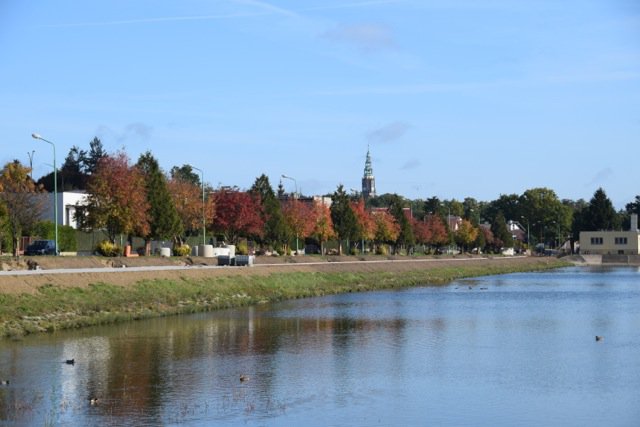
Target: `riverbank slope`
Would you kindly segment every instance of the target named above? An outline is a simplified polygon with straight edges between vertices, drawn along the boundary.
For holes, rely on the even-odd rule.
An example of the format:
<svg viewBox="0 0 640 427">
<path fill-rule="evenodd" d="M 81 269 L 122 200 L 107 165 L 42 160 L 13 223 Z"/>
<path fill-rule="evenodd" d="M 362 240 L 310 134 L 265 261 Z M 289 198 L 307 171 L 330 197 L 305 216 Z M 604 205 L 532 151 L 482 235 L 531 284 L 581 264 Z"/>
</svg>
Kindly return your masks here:
<svg viewBox="0 0 640 427">
<path fill-rule="evenodd" d="M 36 274 L 22 275 L 4 275 L 0 277 L 0 336 L 17 337 L 31 333 L 117 322 L 157 316 L 204 311 L 297 298 L 339 293 L 395 288 L 425 284 L 441 284 L 460 278 L 525 271 L 534 271 L 557 268 L 568 264 L 554 258 L 528 257 L 464 258 L 466 257 L 442 259 L 427 258 L 377 259 L 362 261 L 334 260 L 316 262 L 278 263 L 260 264 L 250 268 L 215 268 L 204 266 L 194 266 L 172 270 L 155 269 L 140 271 L 124 268 L 93 272 L 86 270 L 55 272 L 40 271 Z"/>
</svg>

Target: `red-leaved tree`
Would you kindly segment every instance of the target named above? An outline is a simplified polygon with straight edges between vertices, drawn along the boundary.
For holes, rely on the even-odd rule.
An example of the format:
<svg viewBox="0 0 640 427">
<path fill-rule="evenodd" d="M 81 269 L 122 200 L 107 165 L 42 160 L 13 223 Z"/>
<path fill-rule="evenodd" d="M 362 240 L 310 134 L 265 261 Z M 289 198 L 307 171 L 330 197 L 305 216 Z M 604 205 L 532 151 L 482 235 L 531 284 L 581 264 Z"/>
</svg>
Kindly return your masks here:
<svg viewBox="0 0 640 427">
<path fill-rule="evenodd" d="M 220 189 L 214 193 L 214 200 L 216 208 L 216 214 L 213 223 L 214 230 L 224 235 L 227 240 L 237 244 L 240 237 L 262 237 L 264 234 L 264 221 L 261 214 L 261 206 L 256 196 L 246 192 L 224 189 Z"/>
<path fill-rule="evenodd" d="M 374 240 L 376 231 L 376 224 L 370 212 L 366 210 L 364 200 L 360 199 L 356 202 L 352 202 L 351 207 L 356 218 L 358 229 L 359 238 L 365 242 Z"/>
<path fill-rule="evenodd" d="M 87 203 L 85 208 L 86 216 L 79 221 L 86 227 L 93 229 L 106 229 L 109 240 L 114 244 L 117 234 L 144 236 L 150 232 L 147 214 L 149 207 L 146 196 L 143 175 L 137 167 L 130 164 L 129 159 L 123 151 L 116 154 L 104 157 L 99 160 L 96 170 L 90 177 L 87 187 Z"/>
</svg>

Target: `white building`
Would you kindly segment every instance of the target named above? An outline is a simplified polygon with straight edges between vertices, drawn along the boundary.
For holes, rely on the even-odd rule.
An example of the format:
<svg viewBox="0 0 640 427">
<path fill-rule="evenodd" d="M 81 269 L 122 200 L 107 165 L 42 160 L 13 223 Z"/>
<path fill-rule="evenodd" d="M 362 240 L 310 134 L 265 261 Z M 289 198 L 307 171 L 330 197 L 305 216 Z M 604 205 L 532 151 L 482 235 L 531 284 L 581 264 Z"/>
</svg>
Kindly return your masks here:
<svg viewBox="0 0 640 427">
<path fill-rule="evenodd" d="M 62 226 L 67 225 L 77 229 L 78 227 L 74 217 L 76 210 L 76 205 L 82 205 L 86 204 L 87 198 L 87 194 L 83 191 L 72 191 L 68 192 L 57 192 L 58 212 L 58 225 Z M 42 195 L 44 199 L 43 204 L 44 209 L 41 218 L 43 220 L 54 222 L 55 218 L 54 211 L 54 193 L 45 193 Z"/>
</svg>

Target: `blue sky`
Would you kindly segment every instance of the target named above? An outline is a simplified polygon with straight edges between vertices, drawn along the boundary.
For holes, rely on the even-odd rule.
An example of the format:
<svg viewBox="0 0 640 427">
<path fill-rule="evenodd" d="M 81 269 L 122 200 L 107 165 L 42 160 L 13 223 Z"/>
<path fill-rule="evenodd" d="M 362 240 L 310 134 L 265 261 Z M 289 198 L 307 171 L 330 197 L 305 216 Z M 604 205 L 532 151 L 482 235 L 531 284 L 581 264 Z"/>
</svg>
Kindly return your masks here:
<svg viewBox="0 0 640 427">
<path fill-rule="evenodd" d="M 619 209 L 640 193 L 640 2 L 633 0 L 526 1 L 476 0 L 315 0 L 119 1 L 31 1 L 5 0 L 0 3 L 0 116 L 2 133 L 0 159 L 3 164 L 16 158 L 28 164 L 28 152 L 34 149 L 34 177 L 50 171 L 51 147 L 30 137 L 33 131 L 55 142 L 60 163 L 73 144 L 86 149 L 93 136 L 99 136 L 108 152 L 124 148 L 133 160 L 150 149 L 165 169 L 188 163 L 204 170 L 206 183 L 250 187 L 256 176 L 266 172 L 275 188 L 282 173 L 294 177 L 304 194 L 332 193 L 340 182 L 348 189 L 359 189 L 368 145 L 371 150 L 378 193 L 395 192 L 410 198 L 475 198 L 486 201 L 535 187 L 551 187 L 562 198 L 590 198 L 601 185 Z M 285 180 L 286 189 L 293 190 L 293 181 Z"/>
</svg>

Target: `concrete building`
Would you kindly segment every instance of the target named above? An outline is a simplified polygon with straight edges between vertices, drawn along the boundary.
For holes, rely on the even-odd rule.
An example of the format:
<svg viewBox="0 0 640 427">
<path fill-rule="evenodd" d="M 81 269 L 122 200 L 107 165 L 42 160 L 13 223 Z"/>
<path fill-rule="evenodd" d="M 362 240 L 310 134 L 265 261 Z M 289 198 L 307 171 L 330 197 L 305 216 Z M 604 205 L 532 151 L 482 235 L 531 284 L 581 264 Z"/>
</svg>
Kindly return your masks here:
<svg viewBox="0 0 640 427">
<path fill-rule="evenodd" d="M 579 238 L 580 246 L 580 253 L 587 255 L 591 254 L 608 255 L 640 255 L 640 233 L 638 229 L 638 214 L 632 214 L 630 230 L 626 231 L 582 231 Z"/>
</svg>

